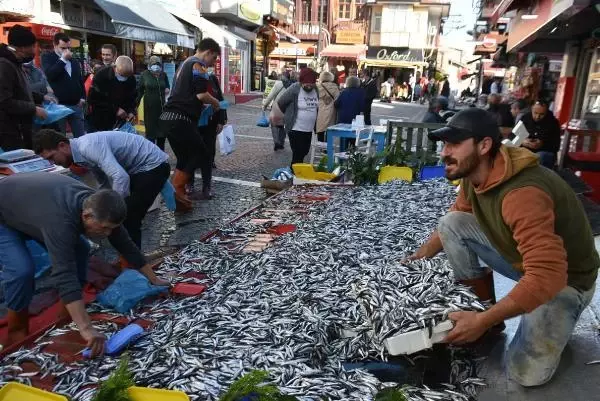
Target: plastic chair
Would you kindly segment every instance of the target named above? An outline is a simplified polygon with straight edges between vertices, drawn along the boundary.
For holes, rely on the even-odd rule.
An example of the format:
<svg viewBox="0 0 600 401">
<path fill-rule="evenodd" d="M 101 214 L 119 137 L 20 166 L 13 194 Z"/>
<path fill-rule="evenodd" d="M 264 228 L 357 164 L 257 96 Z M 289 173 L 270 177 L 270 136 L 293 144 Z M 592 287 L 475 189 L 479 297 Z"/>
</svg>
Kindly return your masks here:
<svg viewBox="0 0 600 401">
<path fill-rule="evenodd" d="M 386 166 L 381 168 L 378 178 L 378 182 L 381 184 L 390 181 L 397 180 L 401 180 L 409 182 L 413 182 L 413 170 L 408 167 Z"/>
<path fill-rule="evenodd" d="M 364 134 L 365 128 L 356 128 L 355 147 L 355 151 L 363 153 L 368 156 L 371 154 L 373 139 L 373 128 L 366 129 L 368 133 L 367 137 L 364 139 Z M 334 153 L 334 159 L 337 164 L 341 160 L 347 160 L 349 157 L 348 151 L 342 152 Z"/>
<path fill-rule="evenodd" d="M 322 157 L 326 155 L 327 146 L 327 142 L 322 142 L 318 141 L 317 135 L 313 133 L 312 136 L 309 163 L 314 165 L 318 165 Z M 325 153 L 322 152 L 325 151 Z"/>
</svg>

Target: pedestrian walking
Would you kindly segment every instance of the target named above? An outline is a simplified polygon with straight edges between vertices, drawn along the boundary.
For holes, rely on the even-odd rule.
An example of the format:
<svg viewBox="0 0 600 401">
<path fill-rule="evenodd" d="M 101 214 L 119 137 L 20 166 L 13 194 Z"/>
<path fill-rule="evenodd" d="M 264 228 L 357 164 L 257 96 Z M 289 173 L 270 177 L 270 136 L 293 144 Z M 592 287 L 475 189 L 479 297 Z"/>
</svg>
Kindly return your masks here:
<svg viewBox="0 0 600 401">
<path fill-rule="evenodd" d="M 276 71 L 272 71 L 267 78 L 266 76 L 265 79 L 265 89 L 263 95 L 263 107 L 264 105 L 264 101 L 269 95 L 275 84 L 279 79 L 278 75 Z"/>
<path fill-rule="evenodd" d="M 156 144 L 163 152 L 165 148 L 166 134 L 160 130 L 159 119 L 165 104 L 170 88 L 167 75 L 163 72 L 160 58 L 156 56 L 152 56 L 149 60 L 148 69 L 141 74 L 138 85 L 136 103 L 138 107 L 143 97 L 145 135 L 147 139 Z"/>
<path fill-rule="evenodd" d="M 360 80 L 355 76 L 350 76 L 346 81 L 345 88 L 340 94 L 334 103 L 337 113 L 337 123 L 351 124 L 354 119 L 363 112 L 365 103 L 366 102 L 365 89 L 360 86 Z M 344 151 L 349 147 L 347 146 L 354 144 L 354 140 L 350 138 L 342 138 L 341 145 L 341 150 Z"/>
<path fill-rule="evenodd" d="M 367 74 L 363 81 L 361 85 L 365 92 L 365 97 L 364 116 L 366 125 L 372 125 L 371 114 L 372 104 L 374 100 L 378 94 L 377 79 L 377 75 L 374 73 L 369 75 Z"/>
<path fill-rule="evenodd" d="M 47 52 L 42 55 L 42 68 L 54 93 L 60 104 L 66 106 L 74 112 L 58 122 L 60 128 L 63 133 L 66 133 L 66 124 L 68 121 L 73 137 L 79 137 L 85 134 L 84 113 L 84 108 L 86 96 L 83 81 L 83 77 L 80 62 L 73 58 L 73 54 L 71 50 L 71 40 L 68 35 L 62 32 L 58 32 L 53 36 L 54 52 Z"/>
<path fill-rule="evenodd" d="M 445 76 L 443 80 L 441 89 L 440 94 L 442 96 L 448 99 L 450 98 L 450 86 L 447 75 Z"/>
<path fill-rule="evenodd" d="M 160 117 L 159 127 L 166 135 L 177 159 L 175 173 L 172 179 L 178 211 L 190 211 L 193 203 L 186 193 L 186 187 L 191 181 L 191 177 L 205 155 L 198 150 L 204 148 L 204 142 L 198 131 L 197 127 L 204 105 L 211 104 L 215 111 L 219 111 L 219 101 L 208 92 L 207 68 L 213 66 L 221 51 L 219 44 L 211 38 L 205 38 L 199 42 L 194 55 L 186 59 L 180 66 L 169 98 Z"/>
<path fill-rule="evenodd" d="M 299 82 L 293 84 L 286 90 L 277 102 L 278 107 L 284 115 L 284 127 L 290 141 L 290 146 L 292 150 L 292 165 L 296 163 L 303 163 L 305 157 L 309 152 L 318 112 L 319 96 L 316 86 L 317 73 L 310 68 L 304 68 L 300 71 Z"/>
<path fill-rule="evenodd" d="M 0 75 L 1 79 L 0 92 L 0 149 L 7 151 L 23 148 L 32 148 L 32 128 L 34 116 L 43 119 L 47 118 L 47 113 L 43 107 L 35 106 L 43 102 L 43 96 L 31 92 L 22 65 L 34 60 L 36 37 L 29 29 L 19 25 L 15 25 L 8 31 L 8 45 L 0 43 Z"/>
<path fill-rule="evenodd" d="M 119 56 L 116 61 L 114 66 L 101 69 L 96 74 L 94 78 L 88 99 L 90 110 L 88 118 L 90 132 L 103 131 L 110 131 L 120 126 L 125 122 L 131 122 L 135 119 L 137 92 L 132 59 L 126 56 Z"/>
<path fill-rule="evenodd" d="M 326 142 L 326 132 L 329 127 L 335 124 L 336 120 L 336 110 L 334 104 L 340 93 L 339 87 L 334 81 L 335 77 L 332 73 L 324 71 L 320 74 L 319 81 L 317 88 L 319 95 L 319 102 L 316 129 L 318 142 Z"/>
<path fill-rule="evenodd" d="M 70 315 L 82 337 L 94 356 L 102 354 L 107 338 L 94 328 L 83 301 L 82 289 L 86 282 L 90 245 L 85 237 L 97 239 L 107 238 L 111 245 L 122 255 L 154 285 L 169 286 L 168 282 L 157 278 L 152 269 L 121 224 L 126 219 L 127 207 L 121 195 L 111 190 L 95 191 L 77 180 L 60 174 L 51 174 L 44 172 L 13 174 L 0 181 L 0 263 L 3 268 L 1 281 L 7 310 L 8 345 L 20 342 L 29 335 L 29 305 L 34 295 L 35 281 L 35 269 L 34 260 L 25 242 L 34 239 L 45 247 L 52 263 L 49 279 L 58 292 L 63 309 Z"/>
<path fill-rule="evenodd" d="M 217 136 L 222 130 L 227 123 L 227 114 L 226 110 L 220 109 L 210 117 L 207 125 L 198 127 L 198 130 L 203 142 L 203 146 L 199 151 L 203 153 L 203 157 L 200 158 L 200 163 L 199 167 L 202 175 L 202 191 L 192 191 L 190 198 L 193 200 L 208 200 L 213 198 L 212 185 L 212 173 L 214 166 L 214 162 L 216 151 L 216 144 Z M 216 75 L 210 73 L 210 82 L 211 88 L 210 93 L 219 101 L 223 101 L 224 97 L 220 85 L 220 83 Z M 194 175 L 191 176 L 191 186 L 193 189 Z"/>
<path fill-rule="evenodd" d="M 291 73 L 288 71 L 284 71 L 279 79 L 275 81 L 272 88 L 267 97 L 263 99 L 263 111 L 265 112 L 272 108 L 274 102 L 276 102 L 285 91 L 288 88 L 293 84 Z M 271 128 L 274 145 L 274 151 L 276 151 L 284 149 L 286 132 L 283 126 L 271 123 Z"/>
</svg>

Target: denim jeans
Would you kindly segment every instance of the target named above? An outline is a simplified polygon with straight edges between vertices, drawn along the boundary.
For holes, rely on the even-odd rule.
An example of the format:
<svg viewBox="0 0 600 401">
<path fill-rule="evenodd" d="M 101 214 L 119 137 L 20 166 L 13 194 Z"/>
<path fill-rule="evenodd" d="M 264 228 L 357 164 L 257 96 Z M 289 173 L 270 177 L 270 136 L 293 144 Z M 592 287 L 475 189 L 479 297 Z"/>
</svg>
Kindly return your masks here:
<svg viewBox="0 0 600 401">
<path fill-rule="evenodd" d="M 68 121 L 71 128 L 72 133 L 75 138 L 79 137 L 85 134 L 85 126 L 83 110 L 79 105 L 74 105 L 72 106 L 64 105 L 75 112 L 65 118 L 58 121 L 60 129 L 63 133 L 66 133 L 66 122 Z"/>
<path fill-rule="evenodd" d="M 556 153 L 552 152 L 544 151 L 538 151 L 536 154 L 538 155 L 540 162 L 541 165 L 548 168 L 553 169 L 554 169 L 556 161 Z"/>
<path fill-rule="evenodd" d="M 535 386 L 544 384 L 551 379 L 558 366 L 562 352 L 567 343 L 582 312 L 590 303 L 595 291 L 595 285 L 589 290 L 583 292 L 568 286 L 563 289 L 551 300 L 529 313 L 522 315 L 517 331 L 507 350 L 506 364 L 510 377 L 523 386 Z M 438 229 L 444 248 L 457 280 L 477 278 L 485 275 L 485 267 L 480 264 L 480 260 L 498 273 L 517 282 L 522 277 L 522 273 L 518 271 L 497 252 L 483 232 L 472 213 L 450 212 L 440 219 Z"/>
<path fill-rule="evenodd" d="M 13 229 L 5 225 L 0 224 L 0 265 L 2 268 L 1 279 L 1 283 L 7 307 L 12 310 L 19 311 L 26 309 L 33 298 L 35 287 L 35 266 L 34 261 L 26 245 L 26 241 L 32 238 L 23 233 Z M 77 271 L 72 273 L 76 274 L 82 286 L 85 285 L 88 265 L 88 258 L 90 247 L 89 243 L 82 235 L 75 249 L 76 267 Z"/>
</svg>

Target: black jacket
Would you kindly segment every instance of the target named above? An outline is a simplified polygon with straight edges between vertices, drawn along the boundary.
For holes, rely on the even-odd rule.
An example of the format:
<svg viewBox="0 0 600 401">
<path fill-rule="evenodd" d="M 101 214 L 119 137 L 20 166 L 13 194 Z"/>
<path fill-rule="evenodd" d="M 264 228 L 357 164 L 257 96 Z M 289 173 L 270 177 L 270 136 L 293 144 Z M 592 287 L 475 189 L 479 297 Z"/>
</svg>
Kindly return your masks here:
<svg viewBox="0 0 600 401">
<path fill-rule="evenodd" d="M 522 121 L 530 135 L 529 139 L 540 139 L 542 142 L 542 147 L 536 151 L 544 151 L 556 153 L 558 152 L 560 145 L 560 136 L 561 130 L 559 122 L 549 110 L 544 117 L 540 121 L 534 122 L 532 112 L 530 111 L 521 118 Z"/>
<path fill-rule="evenodd" d="M 220 85 L 219 81 L 216 75 L 212 74 L 210 75 L 211 81 L 212 86 L 213 84 L 213 93 L 215 94 L 215 98 L 220 101 L 224 101 L 224 97 Z M 210 124 L 215 126 L 218 124 L 225 125 L 228 119 L 226 110 L 219 110 L 219 112 L 214 114 L 212 117 Z"/>
<path fill-rule="evenodd" d="M 102 69 L 96 73 L 89 93 L 88 100 L 89 110 L 88 115 L 88 119 L 93 128 L 100 131 L 111 130 L 116 126 L 118 119 L 116 115 L 119 108 L 123 109 L 127 113 L 136 114 L 137 83 L 134 76 L 129 77 L 126 81 L 122 82 L 118 81 L 115 75 L 114 68 L 109 66 Z"/>
<path fill-rule="evenodd" d="M 361 85 L 365 90 L 366 95 L 365 96 L 365 101 L 368 103 L 372 103 L 373 101 L 377 96 L 379 92 L 376 79 L 370 78 L 370 79 L 362 83 Z"/>
<path fill-rule="evenodd" d="M 71 59 L 71 73 L 70 77 L 65 68 L 65 64 L 55 52 L 47 52 L 42 55 L 42 68 L 51 87 L 60 104 L 72 106 L 78 104 L 81 99 L 85 99 L 85 93 L 80 63 L 77 59 Z"/>
<path fill-rule="evenodd" d="M 0 147 L 5 151 L 13 150 L 21 148 L 31 148 L 32 126 L 36 111 L 36 106 L 32 94 L 21 66 L 14 55 L 5 44 L 0 44 Z"/>
</svg>

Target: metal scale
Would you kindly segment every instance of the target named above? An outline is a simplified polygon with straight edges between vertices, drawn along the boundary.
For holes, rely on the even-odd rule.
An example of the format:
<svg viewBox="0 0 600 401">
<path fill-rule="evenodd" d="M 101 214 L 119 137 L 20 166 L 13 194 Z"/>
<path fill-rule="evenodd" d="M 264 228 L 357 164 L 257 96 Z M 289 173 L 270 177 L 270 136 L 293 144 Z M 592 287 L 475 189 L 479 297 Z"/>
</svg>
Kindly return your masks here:
<svg viewBox="0 0 600 401">
<path fill-rule="evenodd" d="M 17 150 L 0 153 L 0 179 L 13 174 L 33 172 L 41 171 L 62 173 L 70 171 L 60 166 L 57 166 L 35 154 L 32 150 L 24 149 L 19 149 Z"/>
</svg>

